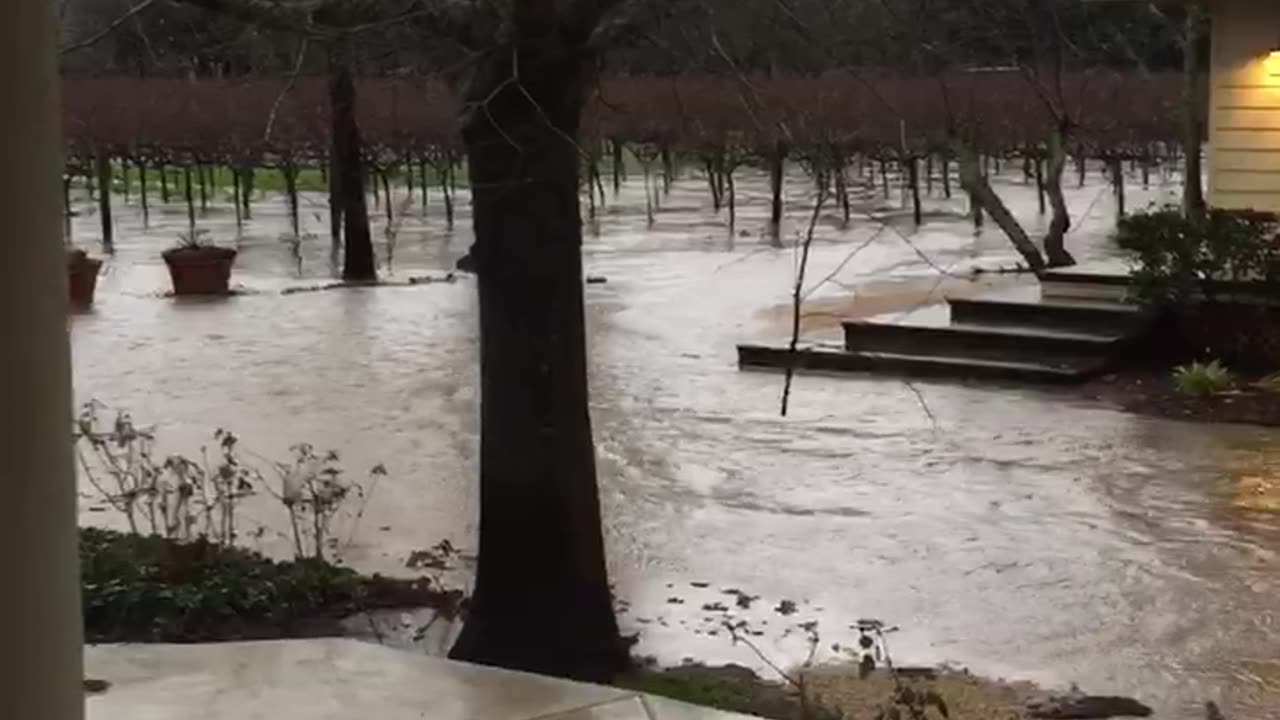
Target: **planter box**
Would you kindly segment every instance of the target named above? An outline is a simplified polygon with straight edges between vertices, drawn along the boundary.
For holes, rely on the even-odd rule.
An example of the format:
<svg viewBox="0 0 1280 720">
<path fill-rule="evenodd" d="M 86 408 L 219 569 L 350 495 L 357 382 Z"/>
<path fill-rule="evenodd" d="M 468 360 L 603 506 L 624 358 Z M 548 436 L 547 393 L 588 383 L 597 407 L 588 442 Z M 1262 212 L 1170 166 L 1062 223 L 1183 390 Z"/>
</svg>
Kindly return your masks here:
<svg viewBox="0 0 1280 720">
<path fill-rule="evenodd" d="M 74 309 L 88 309 L 93 305 L 97 280 L 102 264 L 100 259 L 91 258 L 82 250 L 67 251 L 67 265 L 69 296 L 70 306 Z"/>
<path fill-rule="evenodd" d="M 219 295 L 228 294 L 231 269 L 238 252 L 233 249 L 208 246 L 172 248 L 161 255 L 169 270 L 174 294 L 178 296 L 199 295 Z"/>
</svg>

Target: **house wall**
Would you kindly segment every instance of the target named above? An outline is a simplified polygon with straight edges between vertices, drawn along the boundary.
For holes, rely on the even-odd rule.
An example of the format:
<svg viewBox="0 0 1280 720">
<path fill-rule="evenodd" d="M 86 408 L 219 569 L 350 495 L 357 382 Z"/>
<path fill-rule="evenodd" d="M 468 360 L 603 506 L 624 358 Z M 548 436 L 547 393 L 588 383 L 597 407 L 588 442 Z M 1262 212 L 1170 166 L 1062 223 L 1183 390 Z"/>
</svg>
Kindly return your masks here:
<svg viewBox="0 0 1280 720">
<path fill-rule="evenodd" d="M 1270 54 L 1280 48 L 1280 3 L 1272 0 L 1216 0 L 1211 5 L 1213 14 L 1211 84 L 1209 181 L 1210 203 L 1217 207 L 1250 208 L 1280 212 L 1280 58 Z"/>
</svg>

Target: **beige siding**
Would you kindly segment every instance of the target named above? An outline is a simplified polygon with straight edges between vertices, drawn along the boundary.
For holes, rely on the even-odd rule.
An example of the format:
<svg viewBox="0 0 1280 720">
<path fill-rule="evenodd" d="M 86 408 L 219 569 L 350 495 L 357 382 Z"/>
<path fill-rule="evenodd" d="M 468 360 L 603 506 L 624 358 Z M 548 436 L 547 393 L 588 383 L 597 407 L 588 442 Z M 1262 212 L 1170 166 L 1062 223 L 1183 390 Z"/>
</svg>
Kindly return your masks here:
<svg viewBox="0 0 1280 720">
<path fill-rule="evenodd" d="M 1270 57 L 1271 52 L 1280 47 L 1280 2 L 1249 0 L 1219 0 L 1213 7 L 1213 41 L 1212 94 L 1210 116 L 1210 181 L 1211 203 L 1221 207 L 1247 207 L 1280 211 L 1280 59 Z"/>
</svg>

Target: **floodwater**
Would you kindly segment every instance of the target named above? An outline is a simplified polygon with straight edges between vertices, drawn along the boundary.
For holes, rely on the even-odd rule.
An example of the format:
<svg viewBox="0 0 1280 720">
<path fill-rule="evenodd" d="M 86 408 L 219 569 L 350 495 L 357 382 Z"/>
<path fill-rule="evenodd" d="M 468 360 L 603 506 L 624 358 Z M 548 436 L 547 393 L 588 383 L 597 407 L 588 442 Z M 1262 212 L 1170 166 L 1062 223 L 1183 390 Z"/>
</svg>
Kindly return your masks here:
<svg viewBox="0 0 1280 720">
<path fill-rule="evenodd" d="M 737 234 L 712 212 L 703 180 L 681 179 L 647 228 L 642 187 L 635 179 L 606 207 L 585 251 L 588 272 L 609 282 L 587 286 L 593 408 L 609 554 L 626 630 L 641 633 L 640 651 L 663 659 L 754 662 L 749 652 L 701 629 L 702 604 L 733 600 L 719 591 L 731 587 L 762 597 L 747 614 L 767 633 L 760 641 L 783 662 L 803 656 L 803 643 L 777 637 L 788 622 L 771 609 L 785 598 L 802 603 L 792 620 L 819 619 L 825 644 L 850 641 L 849 622 L 872 617 L 902 627 L 890 640 L 900 663 L 955 662 L 983 672 L 1138 696 L 1169 718 L 1196 718 L 1208 698 L 1240 718 L 1280 717 L 1280 520 L 1272 494 L 1280 476 L 1280 432 L 1247 427 L 1196 425 L 1132 416 L 1039 389 L 905 382 L 887 377 L 799 376 L 792 391 L 790 418 L 778 416 L 782 376 L 737 371 L 734 343 L 780 339 L 794 275 L 796 239 L 808 223 L 808 192 L 794 177 L 781 249 L 764 237 L 765 187 L 755 176 L 741 180 Z M 399 572 L 408 553 L 444 538 L 474 548 L 477 408 L 476 302 L 471 281 L 286 294 L 281 289 L 323 283 L 329 271 L 323 199 L 307 196 L 300 266 L 279 236 L 286 224 L 282 198 L 261 198 L 243 238 L 234 280 L 246 293 L 217 301 L 178 302 L 161 296 L 168 283 L 158 255 L 185 226 L 185 209 L 173 204 L 143 229 L 135 204 L 117 211 L 118 253 L 108 261 L 94 312 L 71 319 L 76 396 L 131 410 L 140 422 L 158 424 L 162 450 L 192 453 L 220 427 L 232 429 L 261 456 L 281 457 L 297 441 L 338 449 L 354 475 L 381 461 L 391 473 L 374 487 L 362 519 L 343 528 L 346 562 L 362 570 Z M 850 298 L 908 310 L 963 285 L 969 267 L 1011 265 L 1016 259 L 994 227 L 976 237 L 961 202 L 929 198 L 927 225 L 915 232 L 896 195 L 886 202 L 871 190 L 858 199 L 854 224 L 841 231 L 833 207 L 821 216 L 809 275 L 816 316 L 856 310 Z M 443 275 L 471 242 L 465 199 L 454 232 L 444 229 L 439 195 L 433 194 L 425 219 L 413 207 L 397 235 L 393 280 Z M 1068 195 L 1078 225 L 1069 243 L 1080 258 L 1103 257 L 1115 207 L 1107 189 L 1093 180 Z M 287 553 L 282 516 L 266 498 L 247 502 L 245 513 L 269 529 L 258 542 L 269 552 Z M 220 203 L 199 220 L 219 243 L 236 242 L 232 210 Z M 1038 225 L 1033 192 L 1010 176 L 1004 191 L 1025 221 Z M 95 248 L 97 218 L 82 200 L 74 238 Z M 1172 184 L 1130 193 L 1130 207 L 1176 195 Z M 83 522 L 117 523 L 85 489 Z"/>
</svg>

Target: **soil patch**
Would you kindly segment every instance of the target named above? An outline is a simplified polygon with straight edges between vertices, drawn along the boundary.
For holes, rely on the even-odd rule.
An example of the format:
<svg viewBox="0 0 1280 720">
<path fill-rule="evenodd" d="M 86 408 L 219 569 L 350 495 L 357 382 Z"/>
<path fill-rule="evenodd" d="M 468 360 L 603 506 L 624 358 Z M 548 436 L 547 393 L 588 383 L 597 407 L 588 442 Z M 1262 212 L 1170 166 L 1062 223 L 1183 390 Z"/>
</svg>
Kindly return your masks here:
<svg viewBox="0 0 1280 720">
<path fill-rule="evenodd" d="M 1189 421 L 1250 424 L 1280 428 L 1280 392 L 1257 385 L 1254 379 L 1241 380 L 1231 389 L 1222 393 L 1200 397 L 1191 396 L 1177 391 L 1170 371 L 1112 375 L 1095 380 L 1081 387 L 1079 391 L 1089 398 L 1132 413 Z"/>
<path fill-rule="evenodd" d="M 888 673 L 879 670 L 861 678 L 857 667 L 840 665 L 814 668 L 804 673 L 809 699 L 807 708 L 801 705 L 799 694 L 790 686 L 764 679 L 748 668 L 736 665 L 714 666 L 691 664 L 667 669 L 640 669 L 616 680 L 614 684 L 620 687 L 726 711 L 752 715 L 773 720 L 826 720 L 830 718 L 874 718 L 894 695 L 895 683 Z M 1039 688 L 1031 683 L 1011 683 L 978 677 L 962 670 L 939 669 L 915 674 L 902 681 L 922 692 L 933 691 L 944 699 L 951 720 L 1022 720 L 1029 717 L 1025 709 L 1028 702 L 1045 695 Z"/>
</svg>

